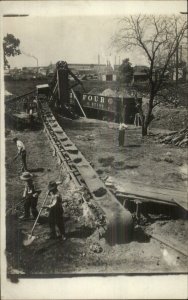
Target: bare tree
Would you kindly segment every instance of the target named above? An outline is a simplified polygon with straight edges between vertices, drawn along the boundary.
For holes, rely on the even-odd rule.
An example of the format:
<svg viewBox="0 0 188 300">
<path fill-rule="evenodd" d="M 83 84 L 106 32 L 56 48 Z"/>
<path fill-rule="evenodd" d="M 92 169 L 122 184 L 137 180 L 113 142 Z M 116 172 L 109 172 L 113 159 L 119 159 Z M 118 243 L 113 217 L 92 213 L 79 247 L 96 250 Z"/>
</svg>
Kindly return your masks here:
<svg viewBox="0 0 188 300">
<path fill-rule="evenodd" d="M 144 113 L 141 106 L 138 103 L 138 107 L 142 120 L 142 136 L 147 135 L 147 130 L 152 118 L 152 112 L 153 108 L 165 99 L 165 95 L 163 95 L 162 91 L 165 86 L 165 76 L 171 66 L 173 58 L 184 36 L 187 29 L 187 24 L 185 16 L 167 16 L 145 15 L 137 15 L 135 16 L 126 16 L 119 21 L 120 28 L 113 38 L 113 45 L 120 51 L 124 50 L 129 51 L 135 49 L 140 49 L 142 53 L 146 56 L 149 64 L 148 79 L 149 86 L 148 90 L 149 96 L 149 104 L 146 112 Z"/>
</svg>

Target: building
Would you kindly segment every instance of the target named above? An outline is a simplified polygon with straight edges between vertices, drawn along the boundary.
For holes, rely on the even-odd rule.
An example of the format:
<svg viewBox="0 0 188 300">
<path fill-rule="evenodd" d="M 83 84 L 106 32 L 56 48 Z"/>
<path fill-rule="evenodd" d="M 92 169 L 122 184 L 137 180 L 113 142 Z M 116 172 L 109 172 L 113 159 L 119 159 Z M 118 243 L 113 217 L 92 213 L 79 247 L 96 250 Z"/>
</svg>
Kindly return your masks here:
<svg viewBox="0 0 188 300">
<path fill-rule="evenodd" d="M 112 81 L 116 80 L 116 75 L 117 71 L 115 72 L 111 66 L 109 62 L 108 65 L 104 64 L 70 64 L 72 63 L 68 64 L 69 69 L 75 74 L 79 76 L 88 75 L 95 76 L 99 76 L 101 80 L 108 81 Z M 54 72 L 56 67 L 56 65 L 55 64 L 51 64 L 51 65 L 47 67 L 47 73 L 49 74 Z M 115 66 L 116 70 L 120 66 Z"/>
<path fill-rule="evenodd" d="M 104 69 L 103 70 L 99 72 L 99 78 L 103 81 L 116 81 L 117 79 L 117 70 L 116 72 L 114 67 L 114 70 L 109 62 L 108 62 Z"/>
<path fill-rule="evenodd" d="M 137 65 L 133 68 L 133 83 L 138 82 L 143 82 L 148 80 L 148 72 L 149 68 L 147 66 Z"/>
</svg>

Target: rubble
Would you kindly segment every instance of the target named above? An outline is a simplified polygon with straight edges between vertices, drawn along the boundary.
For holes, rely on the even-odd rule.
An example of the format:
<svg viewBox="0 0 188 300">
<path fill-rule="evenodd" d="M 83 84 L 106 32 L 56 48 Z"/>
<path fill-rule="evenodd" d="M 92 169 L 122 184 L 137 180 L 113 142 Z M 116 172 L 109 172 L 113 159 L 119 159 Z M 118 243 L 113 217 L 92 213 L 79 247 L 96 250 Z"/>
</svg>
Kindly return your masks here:
<svg viewBox="0 0 188 300">
<path fill-rule="evenodd" d="M 175 131 L 165 134 L 161 134 L 155 137 L 155 138 L 159 143 L 166 144 L 171 144 L 180 147 L 186 147 L 188 144 L 188 128 L 185 128 L 179 131 Z"/>
<path fill-rule="evenodd" d="M 164 160 L 165 161 L 169 163 L 172 163 L 173 161 L 174 160 L 170 157 L 165 157 Z"/>
<path fill-rule="evenodd" d="M 92 243 L 94 244 L 90 245 L 90 250 L 95 253 L 101 253 L 103 250 L 99 243 Z"/>
</svg>

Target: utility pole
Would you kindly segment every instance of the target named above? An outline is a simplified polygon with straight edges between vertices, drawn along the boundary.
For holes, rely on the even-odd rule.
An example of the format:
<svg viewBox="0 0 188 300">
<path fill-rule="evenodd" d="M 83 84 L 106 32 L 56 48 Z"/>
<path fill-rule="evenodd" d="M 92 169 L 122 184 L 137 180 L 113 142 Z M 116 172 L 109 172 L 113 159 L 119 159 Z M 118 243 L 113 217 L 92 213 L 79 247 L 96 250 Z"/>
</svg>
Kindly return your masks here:
<svg viewBox="0 0 188 300">
<path fill-rule="evenodd" d="M 176 57 L 175 61 L 176 63 L 176 96 L 177 98 L 178 83 L 178 72 L 179 58 L 179 44 L 177 44 L 176 51 L 176 55 L 175 53 Z M 176 41 L 177 39 L 177 25 L 176 27 Z"/>
<path fill-rule="evenodd" d="M 176 92 L 176 100 L 174 101 L 177 101 L 178 93 L 178 77 L 179 73 L 178 75 L 179 67 L 179 43 L 177 43 L 175 55 L 175 61 L 176 75 L 175 80 L 176 78 L 175 82 L 176 80 L 175 86 L 176 84 L 176 90 L 175 88 Z M 176 42 L 177 40 L 177 23 L 176 26 L 176 30 L 175 28 L 176 36 Z"/>
<path fill-rule="evenodd" d="M 185 15 L 187 15 L 188 18 L 188 12 L 187 11 L 185 12 L 180 12 L 180 14 Z M 187 55 L 186 68 L 188 67 L 188 52 L 187 50 Z M 187 27 L 187 37 L 186 35 L 187 41 L 187 46 L 188 44 L 188 24 Z M 187 3 L 187 5 L 188 5 L 188 4 Z"/>
<path fill-rule="evenodd" d="M 37 62 L 37 74 L 38 76 L 38 71 L 39 67 L 38 62 L 38 58 L 35 58 Z"/>
</svg>

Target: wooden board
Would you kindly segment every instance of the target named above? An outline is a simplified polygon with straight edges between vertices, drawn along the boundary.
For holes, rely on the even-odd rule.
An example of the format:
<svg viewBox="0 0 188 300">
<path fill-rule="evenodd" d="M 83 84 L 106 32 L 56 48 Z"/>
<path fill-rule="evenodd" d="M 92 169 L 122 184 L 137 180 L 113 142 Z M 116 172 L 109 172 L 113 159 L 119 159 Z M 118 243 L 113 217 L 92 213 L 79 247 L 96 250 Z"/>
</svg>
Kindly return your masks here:
<svg viewBox="0 0 188 300">
<path fill-rule="evenodd" d="M 126 181 L 124 185 L 125 186 L 120 186 L 118 182 L 117 184 L 117 188 L 115 183 L 115 182 L 112 183 L 117 189 L 116 192 L 119 193 L 126 195 L 132 195 L 136 197 L 137 198 L 141 197 L 142 198 L 153 199 L 164 202 L 168 202 L 175 203 L 180 206 L 186 210 L 188 210 L 188 201 L 187 192 L 185 191 L 179 191 L 171 189 L 158 188 L 151 186 L 147 186 L 140 183 L 135 183 Z"/>
<path fill-rule="evenodd" d="M 125 191 L 129 193 L 130 195 L 131 191 L 135 194 L 134 195 L 140 196 L 145 198 L 149 198 L 163 201 L 176 203 L 180 206 L 187 210 L 188 210 L 188 206 L 187 193 L 179 191 L 168 189 L 157 188 L 139 185 L 135 185 L 131 183 L 126 183 L 125 186 Z"/>
<path fill-rule="evenodd" d="M 12 114 L 13 116 L 18 118 L 21 119 L 29 120 L 29 114 L 22 112 L 20 113 L 16 113 Z M 37 115 L 37 113 L 33 113 L 33 116 L 36 117 Z"/>
<path fill-rule="evenodd" d="M 154 239 L 168 246 L 176 251 L 177 251 L 187 257 L 188 257 L 188 250 L 185 245 L 181 244 L 175 239 L 171 237 L 168 236 L 168 237 L 163 238 L 161 235 L 157 234 L 147 234 L 150 236 Z"/>
</svg>

